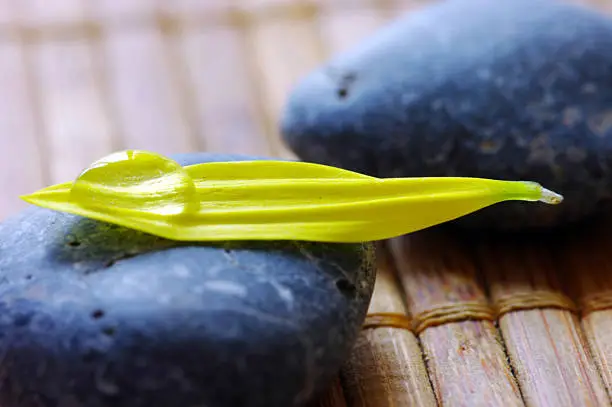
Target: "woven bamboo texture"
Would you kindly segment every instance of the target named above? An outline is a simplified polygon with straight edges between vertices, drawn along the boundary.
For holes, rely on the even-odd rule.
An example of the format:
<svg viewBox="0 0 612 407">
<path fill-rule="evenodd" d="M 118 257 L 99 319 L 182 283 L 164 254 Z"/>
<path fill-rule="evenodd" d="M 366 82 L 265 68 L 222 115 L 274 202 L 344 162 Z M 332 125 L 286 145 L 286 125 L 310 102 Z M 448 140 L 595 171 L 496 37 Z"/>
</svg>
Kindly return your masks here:
<svg viewBox="0 0 612 407">
<path fill-rule="evenodd" d="M 50 184 L 73 179 L 86 165 L 110 152 L 126 148 L 150 149 L 165 154 L 193 151 L 206 151 L 292 157 L 279 140 L 276 124 L 286 96 L 294 81 L 332 54 L 354 44 L 392 18 L 428 3 L 424 0 L 172 0 L 0 0 L 0 186 L 0 219 L 25 207 L 18 196 Z M 369 315 L 351 356 L 326 394 L 313 405 L 323 407 L 461 406 L 612 406 L 612 258 L 612 239 L 607 222 L 567 235 L 541 236 L 519 241 L 458 236 L 436 228 L 382 245 L 379 273 Z M 592 1 L 594 5 L 612 13 L 612 1 Z"/>
</svg>

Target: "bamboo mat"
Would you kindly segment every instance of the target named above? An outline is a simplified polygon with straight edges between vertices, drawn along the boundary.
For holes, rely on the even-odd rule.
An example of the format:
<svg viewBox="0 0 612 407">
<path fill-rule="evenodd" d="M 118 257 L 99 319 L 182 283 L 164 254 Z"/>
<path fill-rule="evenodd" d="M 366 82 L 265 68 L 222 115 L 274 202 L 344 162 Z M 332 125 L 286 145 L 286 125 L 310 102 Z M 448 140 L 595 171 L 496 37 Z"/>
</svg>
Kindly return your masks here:
<svg viewBox="0 0 612 407">
<path fill-rule="evenodd" d="M 348 47 L 400 13 L 421 7 L 428 1 L 392 0 L 172 0 L 0 0 L 0 185 L 0 219 L 25 207 L 18 196 L 50 184 L 73 179 L 87 164 L 115 150 L 127 148 L 149 149 L 165 154 L 196 150 L 293 157 L 278 139 L 276 121 L 292 83 L 330 55 Z M 352 355 L 329 390 L 316 404 L 321 407 L 462 406 L 612 406 L 612 262 L 607 255 L 612 248 L 608 222 L 566 235 L 514 240 L 468 238 L 437 228 L 386 243 L 382 250 L 377 283 L 369 314 Z M 592 1 L 595 5 L 612 11 L 612 1 Z"/>
</svg>

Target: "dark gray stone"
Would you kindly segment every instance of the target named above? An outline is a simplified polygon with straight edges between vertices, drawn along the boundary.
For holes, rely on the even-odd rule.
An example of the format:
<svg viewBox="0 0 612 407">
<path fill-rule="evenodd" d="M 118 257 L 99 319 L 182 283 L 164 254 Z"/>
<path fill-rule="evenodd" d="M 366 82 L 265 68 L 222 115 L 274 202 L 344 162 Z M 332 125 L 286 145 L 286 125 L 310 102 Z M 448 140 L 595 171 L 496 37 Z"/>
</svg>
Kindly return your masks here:
<svg viewBox="0 0 612 407">
<path fill-rule="evenodd" d="M 170 241 L 116 226 L 39 208 L 31 208 L 0 225 L 0 405 L 8 407 L 282 407 L 302 405 L 328 384 L 348 354 L 365 316 L 374 283 L 374 254 L 371 244 L 358 245 L 293 242 L 243 242 L 211 244 L 188 244 Z M 181 163 L 235 159 L 241 157 L 200 154 L 181 156 Z"/>
<path fill-rule="evenodd" d="M 291 93 L 281 125 L 286 144 L 304 160 L 333 165 L 383 177 L 410 176 L 469 176 L 516 180 L 533 180 L 565 195 L 566 201 L 559 206 L 512 203 L 499 204 L 461 219 L 461 223 L 478 227 L 509 228 L 549 227 L 580 220 L 609 206 L 612 189 L 612 19 L 595 11 L 560 1 L 544 0 L 444 0 L 399 19 L 305 77 Z"/>
</svg>

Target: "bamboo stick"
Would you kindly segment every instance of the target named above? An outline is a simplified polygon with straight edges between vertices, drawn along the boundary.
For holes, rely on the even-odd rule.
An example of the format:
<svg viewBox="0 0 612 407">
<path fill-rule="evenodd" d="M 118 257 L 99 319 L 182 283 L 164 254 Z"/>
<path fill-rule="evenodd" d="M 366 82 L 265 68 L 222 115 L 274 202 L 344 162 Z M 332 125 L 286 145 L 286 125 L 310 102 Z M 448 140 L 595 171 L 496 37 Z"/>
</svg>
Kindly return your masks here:
<svg viewBox="0 0 612 407">
<path fill-rule="evenodd" d="M 551 249 L 546 244 L 557 245 L 552 238 L 546 240 L 522 236 L 509 239 L 501 239 L 481 244 L 478 249 L 482 270 L 489 287 L 492 301 L 498 304 L 501 315 L 499 325 L 527 406 L 604 406 L 609 405 L 602 383 L 584 340 L 578 320 L 574 314 L 575 305 L 564 293 L 558 276 L 559 272 L 551 255 Z"/>
<path fill-rule="evenodd" d="M 115 24 L 124 21 L 144 21 L 152 22 L 156 9 L 157 4 L 149 0 L 132 0 L 128 1 L 122 0 L 106 0 L 101 2 L 97 1 L 81 0 L 92 11 L 95 16 L 96 21 L 100 21 L 106 25 L 115 27 Z M 180 3 L 180 0 L 174 0 L 172 4 Z M 164 2 L 158 6 L 163 6 Z"/>
<path fill-rule="evenodd" d="M 184 114 L 180 89 L 174 77 L 174 73 L 181 64 L 181 60 L 175 57 L 173 49 L 166 46 L 164 35 L 155 24 L 155 20 L 150 15 L 134 30 L 122 30 L 113 23 L 138 14 L 142 15 L 147 12 L 141 2 L 91 2 L 91 13 L 94 19 L 104 30 L 104 36 L 100 40 L 98 46 L 99 59 L 98 64 L 106 83 L 100 85 L 106 87 L 109 94 L 112 119 L 122 137 L 122 148 L 132 148 L 152 150 L 164 154 L 171 154 L 190 151 L 197 148 L 190 124 L 190 117 Z"/>
<path fill-rule="evenodd" d="M 490 308 L 482 286 L 478 281 L 474 264 L 467 254 L 468 250 L 453 236 L 444 233 L 437 227 L 392 241 L 393 251 L 411 312 L 415 321 L 415 328 L 423 346 L 430 377 L 439 404 L 443 406 L 522 406 L 523 402 L 517 385 L 507 361 L 494 321 L 494 314 Z"/>
<path fill-rule="evenodd" d="M 12 1 L 10 7 L 12 12 L 13 21 L 32 26 L 37 26 L 53 24 L 73 24 L 83 20 L 85 16 L 86 1 L 82 0 L 54 0 L 52 3 L 45 0 L 33 0 L 29 1 Z"/>
<path fill-rule="evenodd" d="M 240 22 L 248 33 L 246 37 L 252 75 L 251 82 L 258 86 L 257 92 L 260 96 L 261 113 L 265 120 L 266 133 L 269 137 L 269 143 L 275 156 L 286 158 L 295 158 L 294 154 L 281 142 L 278 124 L 289 91 L 301 77 L 323 62 L 325 56 L 323 47 L 315 25 L 318 9 L 316 5 L 303 0 L 242 0 L 241 5 L 244 18 Z M 277 18 L 266 18 L 256 12 L 259 8 L 272 11 Z"/>
<path fill-rule="evenodd" d="M 604 223 L 586 228 L 575 235 L 568 236 L 565 243 L 561 262 L 567 286 L 572 296 L 580 306 L 583 328 L 594 359 L 607 390 L 609 399 L 612 400 L 612 262 L 608 256 L 612 248 L 612 236 L 610 232 L 611 221 L 607 219 Z"/>
<path fill-rule="evenodd" d="M 385 24 L 387 20 L 384 11 L 377 7 L 374 0 L 356 0 L 351 3 L 351 7 L 347 7 L 334 2 L 321 2 L 320 11 L 318 17 L 318 27 L 320 34 L 325 40 L 323 44 L 326 55 L 333 55 L 343 51 L 356 44 Z"/>
<path fill-rule="evenodd" d="M 46 142 L 46 154 L 51 157 L 49 165 L 49 182 L 57 183 L 76 178 L 81 170 L 100 157 L 117 149 L 117 141 L 109 117 L 108 106 L 97 77 L 94 50 L 91 43 L 91 38 L 67 38 L 62 41 L 47 42 L 40 38 L 27 38 L 28 63 L 31 64 L 33 93 L 39 103 L 41 126 L 41 132 Z M 40 24 L 72 22 L 85 17 L 84 7 L 80 2 L 70 1 L 59 1 L 56 8 L 47 6 L 46 2 L 19 3 L 16 16 L 17 24 L 34 23 Z"/>
<path fill-rule="evenodd" d="M 436 401 L 428 377 L 418 340 L 411 331 L 411 325 L 396 277 L 390 256 L 382 246 L 378 251 L 379 264 L 376 283 L 367 318 L 362 332 L 353 350 L 352 355 L 343 368 L 341 374 L 349 407 L 436 406 Z"/>
<path fill-rule="evenodd" d="M 271 155 L 270 143 L 265 134 L 265 123 L 260 113 L 256 96 L 248 77 L 253 74 L 246 45 L 246 34 L 244 28 L 240 26 L 219 25 L 214 27 L 196 27 L 182 31 L 177 46 L 187 65 L 185 78 L 193 88 L 193 92 L 199 137 L 203 140 L 207 151 L 214 152 L 261 155 Z"/>
<path fill-rule="evenodd" d="M 48 170 L 45 147 L 45 141 L 41 136 L 41 124 L 37 115 L 36 102 L 31 91 L 28 74 L 30 70 L 27 61 L 27 50 L 18 43 L 1 43 L 0 48 L 0 90 L 0 132 L 3 136 L 2 140 L 3 144 L 0 148 L 0 160 L 2 167 L 0 174 L 0 185 L 2 185 L 2 197 L 0 201 L 0 219 L 14 214 L 23 209 L 26 205 L 19 196 L 36 190 L 48 184 L 49 180 L 46 176 Z"/>
<path fill-rule="evenodd" d="M 8 26 L 13 28 L 15 22 L 14 19 L 14 6 L 11 0 L 0 1 L 0 26 L 4 26 L 4 27 Z"/>
</svg>

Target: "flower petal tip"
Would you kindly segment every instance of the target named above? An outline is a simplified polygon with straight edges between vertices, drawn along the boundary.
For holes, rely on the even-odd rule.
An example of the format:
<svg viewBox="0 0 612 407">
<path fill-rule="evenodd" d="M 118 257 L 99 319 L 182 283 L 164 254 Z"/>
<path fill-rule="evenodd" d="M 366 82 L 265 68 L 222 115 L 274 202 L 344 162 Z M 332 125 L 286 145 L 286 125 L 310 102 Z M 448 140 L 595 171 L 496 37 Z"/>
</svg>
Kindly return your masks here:
<svg viewBox="0 0 612 407">
<path fill-rule="evenodd" d="M 540 201 L 549 204 L 555 205 L 559 204 L 563 202 L 564 198 L 562 195 L 550 190 L 543 187 L 541 189 L 541 194 Z"/>
</svg>

